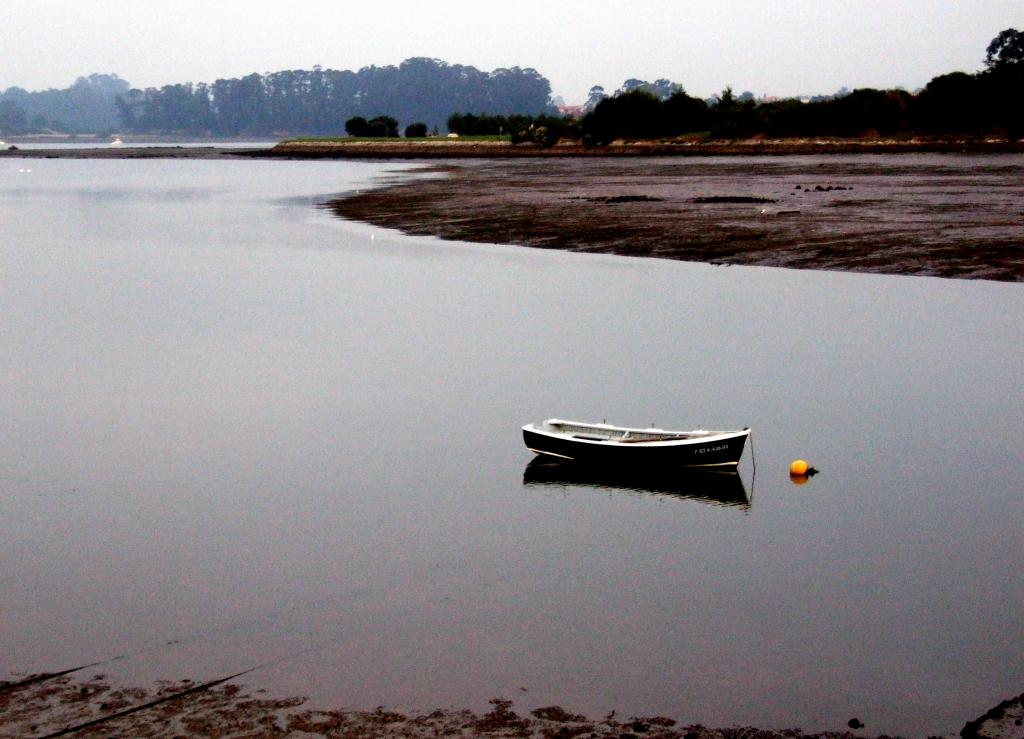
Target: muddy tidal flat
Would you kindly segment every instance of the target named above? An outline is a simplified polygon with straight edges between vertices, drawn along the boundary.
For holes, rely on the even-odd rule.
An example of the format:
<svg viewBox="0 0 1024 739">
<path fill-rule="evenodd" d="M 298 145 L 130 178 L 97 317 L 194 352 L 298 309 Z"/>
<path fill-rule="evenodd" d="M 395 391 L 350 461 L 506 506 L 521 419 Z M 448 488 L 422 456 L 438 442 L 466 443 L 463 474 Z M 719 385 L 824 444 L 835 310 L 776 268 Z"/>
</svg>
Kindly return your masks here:
<svg viewBox="0 0 1024 739">
<path fill-rule="evenodd" d="M 688 147 L 622 146 L 593 150 L 580 147 L 528 148 L 442 141 L 429 144 L 281 144 L 271 149 L 229 149 L 218 147 L 116 147 L 2 150 L 5 157 L 107 159 L 221 159 L 225 158 L 427 160 L 420 177 L 393 178 L 377 189 L 351 194 L 328 204 L 338 216 L 416 235 L 432 235 L 443 239 L 732 265 L 746 265 L 1024 282 L 1024 154 L 1021 143 L 946 142 L 740 143 Z"/>
<path fill-rule="evenodd" d="M 770 157 L 514 160 L 460 162 L 429 171 L 429 176 L 399 180 L 381 188 L 336 200 L 329 206 L 340 216 L 415 234 L 456 240 L 735 265 L 750 265 L 1011 281 L 1024 281 L 1024 158 L 1017 155 L 960 155 L 908 154 Z"/>
<path fill-rule="evenodd" d="M 426 713 L 406 714 L 379 707 L 373 710 L 320 710 L 307 707 L 305 698 L 273 698 L 226 678 L 202 684 L 190 680 L 161 681 L 147 689 L 120 687 L 101 673 L 83 679 L 60 673 L 27 676 L 0 684 L 0 737 L 113 736 L 196 737 L 426 737 L 449 736 L 478 737 L 531 737 L 547 739 L 567 739 L 574 737 L 652 739 L 865 739 L 870 728 L 854 716 L 847 724 L 852 731 L 807 733 L 798 728 L 776 731 L 747 727 L 710 728 L 699 724 L 683 724 L 664 716 L 617 716 L 614 712 L 595 720 L 557 706 L 547 706 L 527 712 L 518 711 L 511 700 L 494 698 L 488 712 L 442 707 Z M 959 735 L 965 739 L 988 737 L 1019 737 L 1024 708 L 1024 694 L 1004 701 L 980 717 L 965 724 Z"/>
</svg>

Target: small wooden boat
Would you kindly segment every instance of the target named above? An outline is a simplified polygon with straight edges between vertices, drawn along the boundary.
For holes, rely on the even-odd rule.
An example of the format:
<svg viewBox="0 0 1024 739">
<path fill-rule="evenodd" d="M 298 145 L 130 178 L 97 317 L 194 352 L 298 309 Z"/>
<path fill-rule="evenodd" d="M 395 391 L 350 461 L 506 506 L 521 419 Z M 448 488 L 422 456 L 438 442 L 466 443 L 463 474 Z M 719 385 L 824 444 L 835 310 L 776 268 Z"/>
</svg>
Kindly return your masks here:
<svg viewBox="0 0 1024 739">
<path fill-rule="evenodd" d="M 600 423 L 588 423 L 555 419 L 549 419 L 539 424 L 526 424 L 523 428 L 524 441 L 528 449 L 538 454 L 593 464 L 620 466 L 624 468 L 641 469 L 654 466 L 700 467 L 737 466 L 751 430 L 710 431 L 702 429 L 675 431 L 656 428 L 629 428 Z"/>
</svg>

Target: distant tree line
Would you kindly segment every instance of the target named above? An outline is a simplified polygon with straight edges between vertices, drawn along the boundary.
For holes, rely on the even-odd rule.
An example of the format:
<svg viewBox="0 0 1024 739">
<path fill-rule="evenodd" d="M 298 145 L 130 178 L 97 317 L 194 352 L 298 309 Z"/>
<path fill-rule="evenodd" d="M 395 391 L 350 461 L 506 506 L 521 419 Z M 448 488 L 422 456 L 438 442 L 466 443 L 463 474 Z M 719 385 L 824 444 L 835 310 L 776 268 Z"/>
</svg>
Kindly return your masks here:
<svg viewBox="0 0 1024 739">
<path fill-rule="evenodd" d="M 773 137 L 892 135 L 912 133 L 982 135 L 996 132 L 1015 140 L 1024 137 L 1024 33 L 1011 29 L 1001 32 L 988 46 L 982 71 L 974 74 L 955 72 L 934 78 L 917 95 L 901 90 L 860 89 L 830 97 L 805 101 L 794 99 L 758 103 L 749 92 L 737 97 L 728 87 L 718 98 L 707 101 L 688 96 L 681 86 L 661 80 L 653 84 L 631 79 L 613 96 L 605 96 L 601 88 L 593 88 L 579 130 L 584 144 L 603 145 L 617 139 L 657 139 L 699 133 L 715 138 L 747 137 L 760 134 Z"/>
<path fill-rule="evenodd" d="M 188 83 L 127 92 L 119 98 L 118 107 L 124 129 L 129 132 L 211 134 L 220 136 L 273 135 L 340 135 L 349 120 L 360 119 L 367 124 L 385 117 L 408 124 L 419 123 L 435 128 L 442 126 L 453 110 L 483 110 L 498 114 L 526 113 L 541 114 L 550 111 L 550 83 L 534 69 L 499 69 L 488 73 L 469 66 L 451 65 L 436 59 L 412 58 L 397 66 L 365 67 L 357 72 L 320 69 L 287 71 L 251 75 L 238 79 L 220 79 L 209 85 Z"/>
<path fill-rule="evenodd" d="M 33 132 L 84 133 L 109 132 L 118 128 L 119 122 L 116 97 L 129 91 L 129 84 L 115 75 L 92 74 L 87 77 L 79 77 L 71 87 L 62 90 L 52 89 L 30 92 L 18 87 L 12 87 L 0 93 L 0 133 L 7 135 L 19 135 Z"/>
<path fill-rule="evenodd" d="M 0 93 L 0 135 L 48 131 L 71 133 L 122 131 L 136 133 L 238 136 L 348 135 L 396 137 L 403 123 L 405 136 L 418 137 L 445 127 L 456 135 L 508 135 L 512 141 L 551 145 L 563 138 L 601 146 L 617 139 L 669 138 L 692 134 L 720 139 L 763 135 L 777 137 L 891 135 L 908 133 L 1024 136 L 1024 34 L 1012 28 L 999 33 L 987 47 L 983 70 L 976 73 L 955 72 L 938 76 L 914 95 L 902 90 L 859 89 L 825 97 L 757 102 L 751 92 L 734 95 L 730 88 L 708 101 L 691 96 L 678 84 L 662 78 L 653 82 L 630 78 L 611 96 L 600 87 L 592 87 L 581 122 L 557 116 L 550 102 L 550 83 L 534 69 L 516 67 L 486 72 L 429 58 L 410 58 L 398 66 L 366 67 L 356 72 L 320 69 L 284 71 L 197 84 L 188 83 L 138 90 L 114 75 L 83 76 L 67 89 L 30 92 L 15 87 Z"/>
</svg>

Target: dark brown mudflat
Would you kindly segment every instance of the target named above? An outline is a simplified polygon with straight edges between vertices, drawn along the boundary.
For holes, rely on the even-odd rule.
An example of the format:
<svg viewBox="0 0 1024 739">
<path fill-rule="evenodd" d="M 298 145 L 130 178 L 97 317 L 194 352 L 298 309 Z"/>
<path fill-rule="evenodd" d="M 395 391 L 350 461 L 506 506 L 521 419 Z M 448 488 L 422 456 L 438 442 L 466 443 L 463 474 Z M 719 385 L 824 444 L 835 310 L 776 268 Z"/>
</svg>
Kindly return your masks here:
<svg viewBox="0 0 1024 739">
<path fill-rule="evenodd" d="M 897 155 L 867 156 L 570 158 L 455 161 L 427 176 L 393 179 L 381 188 L 332 201 L 328 206 L 340 216 L 414 234 L 454 240 L 737 265 L 751 265 L 1011 281 L 1024 281 L 1024 158 L 1016 155 Z"/>
</svg>

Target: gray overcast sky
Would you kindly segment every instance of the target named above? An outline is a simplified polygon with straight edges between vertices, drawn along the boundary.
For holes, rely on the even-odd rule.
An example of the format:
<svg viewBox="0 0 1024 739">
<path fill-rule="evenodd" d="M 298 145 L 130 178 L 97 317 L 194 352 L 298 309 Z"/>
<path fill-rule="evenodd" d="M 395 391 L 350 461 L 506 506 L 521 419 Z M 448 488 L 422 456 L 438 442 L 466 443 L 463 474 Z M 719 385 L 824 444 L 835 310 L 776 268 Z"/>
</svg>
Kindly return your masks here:
<svg viewBox="0 0 1024 739">
<path fill-rule="evenodd" d="M 572 104 L 582 102 L 593 84 L 614 91 L 628 78 L 669 78 L 702 98 L 725 88 L 779 96 L 835 92 L 841 86 L 916 89 L 941 73 L 979 70 L 987 43 L 1005 27 L 1024 28 L 1024 0 L 662 0 L 592 1 L 560 0 L 505 0 L 493 3 L 459 0 L 320 1 L 149 0 L 5 0 L 0 19 L 0 90 L 16 85 L 31 90 L 68 87 L 76 77 L 93 73 L 116 73 L 137 88 L 242 76 L 249 73 L 313 67 L 347 69 L 396 64 L 409 57 L 424 56 L 487 70 L 510 66 L 533 67 L 551 81 L 553 92 Z"/>
</svg>

